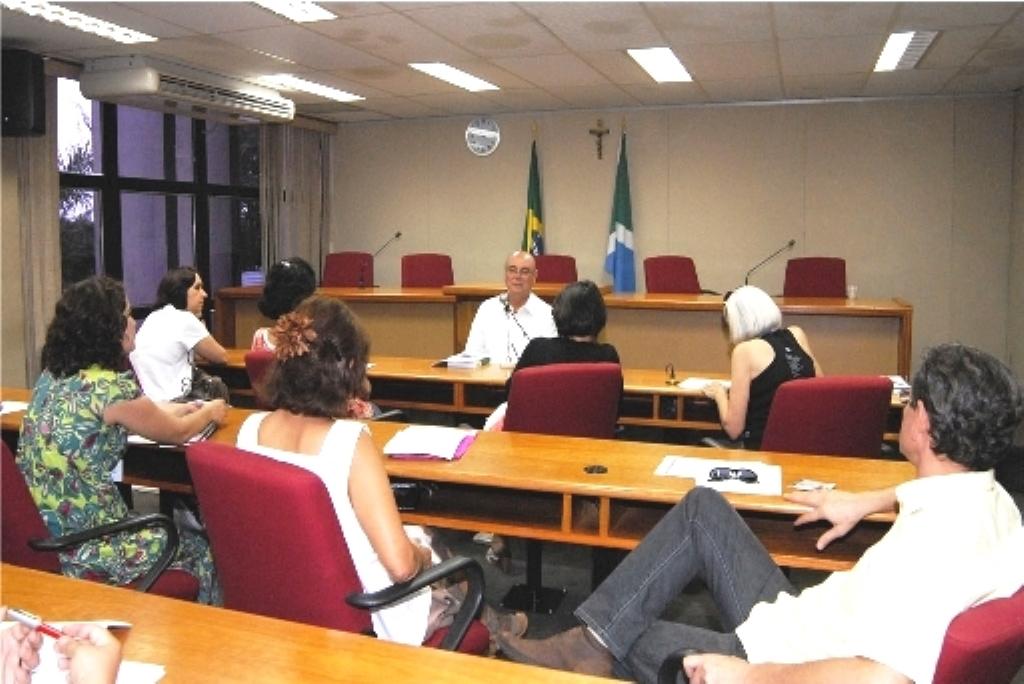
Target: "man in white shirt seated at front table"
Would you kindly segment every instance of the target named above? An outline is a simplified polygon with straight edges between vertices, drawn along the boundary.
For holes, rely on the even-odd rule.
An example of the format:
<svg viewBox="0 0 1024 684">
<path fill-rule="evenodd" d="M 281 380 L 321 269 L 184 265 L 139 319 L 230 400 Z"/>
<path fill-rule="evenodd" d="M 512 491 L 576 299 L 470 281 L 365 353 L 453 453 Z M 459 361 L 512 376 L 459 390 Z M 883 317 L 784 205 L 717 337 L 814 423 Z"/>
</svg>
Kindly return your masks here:
<svg viewBox="0 0 1024 684">
<path fill-rule="evenodd" d="M 731 505 L 716 491 L 698 486 L 679 502 L 574 613 L 583 625 L 538 642 L 499 633 L 497 640 L 506 655 L 517 661 L 602 675 L 625 674 L 643 682 L 656 681 L 661 664 L 671 654 L 692 649 L 682 662 L 691 684 L 840 682 L 931 683 L 948 623 L 962 610 L 987 600 L 1010 596 L 1024 585 L 1024 533 L 1019 509 L 994 477 L 993 468 L 1011 449 L 1013 435 L 1024 413 L 1021 385 L 1007 368 L 988 354 L 960 345 L 943 345 L 929 351 L 913 381 L 910 403 L 905 407 L 899 437 L 900 451 L 915 468 L 916 478 L 888 490 L 853 493 L 837 491 L 791 492 L 784 498 L 808 507 L 795 524 L 823 520 L 833 524 L 816 542 L 819 550 L 846 534 L 865 516 L 878 512 L 899 510 L 891 529 L 848 571 L 839 571 L 799 594 Z M 665 607 L 695 578 L 704 579 L 719 611 L 722 631 L 658 620 Z"/>
<path fill-rule="evenodd" d="M 515 251 L 507 258 L 505 264 L 505 278 L 506 292 L 488 299 L 481 303 L 472 322 L 464 352 L 476 356 L 489 358 L 490 362 L 512 368 L 531 339 L 543 337 L 558 337 L 552 314 L 551 306 L 531 292 L 538 276 L 534 257 L 525 251 Z"/>
</svg>

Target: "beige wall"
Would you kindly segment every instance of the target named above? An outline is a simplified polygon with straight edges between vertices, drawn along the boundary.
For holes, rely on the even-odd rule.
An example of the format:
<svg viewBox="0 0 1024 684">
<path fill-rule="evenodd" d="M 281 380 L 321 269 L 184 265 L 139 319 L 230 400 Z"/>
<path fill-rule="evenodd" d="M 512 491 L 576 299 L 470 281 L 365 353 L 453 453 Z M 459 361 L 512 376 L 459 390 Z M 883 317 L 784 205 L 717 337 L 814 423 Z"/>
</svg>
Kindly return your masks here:
<svg viewBox="0 0 1024 684">
<path fill-rule="evenodd" d="M 1014 190 L 1014 100 L 1008 96 L 746 106 L 668 108 L 621 112 L 563 112 L 498 116 L 503 142 L 491 157 L 477 159 L 466 150 L 462 135 L 470 117 L 341 126 L 335 141 L 336 174 L 331 249 L 374 250 L 396 229 L 405 235 L 378 258 L 375 270 L 378 285 L 398 285 L 400 254 L 419 251 L 451 252 L 457 282 L 496 281 L 504 254 L 517 246 L 522 234 L 531 125 L 537 124 L 548 252 L 575 254 L 581 277 L 601 280 L 621 119 L 627 122 L 638 284 L 642 290 L 642 257 L 662 253 L 685 253 L 695 258 L 702 286 L 723 291 L 743 282 L 745 270 L 793 236 L 798 241 L 792 255 L 834 255 L 846 257 L 849 283 L 858 284 L 861 297 L 902 297 L 914 304 L 914 367 L 925 346 L 948 340 L 964 341 L 1008 359 L 1009 312 L 1021 309 L 1010 305 L 1011 215 L 1014 191 L 1020 204 L 1020 180 Z M 781 292 L 785 258 L 758 272 L 751 281 L 773 293 Z M 613 131 L 605 140 L 604 160 L 597 160 L 590 129 L 600 115 Z"/>
<path fill-rule="evenodd" d="M 0 382 L 4 386 L 23 387 L 27 385 L 25 355 L 21 252 L 20 248 L 18 182 L 15 140 L 3 138 L 0 171 L 2 182 L 0 189 L 0 220 L 2 224 L 0 236 L 0 285 L 2 292 L 0 299 Z"/>
</svg>

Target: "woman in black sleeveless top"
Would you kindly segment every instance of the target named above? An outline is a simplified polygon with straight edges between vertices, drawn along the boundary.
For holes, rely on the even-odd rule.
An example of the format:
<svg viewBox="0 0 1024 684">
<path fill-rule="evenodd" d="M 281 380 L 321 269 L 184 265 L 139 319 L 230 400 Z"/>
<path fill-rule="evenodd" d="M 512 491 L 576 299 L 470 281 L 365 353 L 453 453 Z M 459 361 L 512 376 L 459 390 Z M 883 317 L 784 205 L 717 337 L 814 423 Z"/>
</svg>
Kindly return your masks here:
<svg viewBox="0 0 1024 684">
<path fill-rule="evenodd" d="M 782 327 L 780 310 L 768 294 L 754 286 L 743 286 L 732 293 L 725 302 L 724 313 L 734 347 L 731 356 L 731 385 L 728 392 L 721 383 L 711 383 L 704 390 L 705 395 L 715 400 L 723 428 L 731 439 L 742 439 L 745 449 L 760 449 L 762 436 L 775 392 L 782 383 L 797 378 L 821 376 L 822 372 L 812 353 L 804 332 L 797 326 Z"/>
</svg>

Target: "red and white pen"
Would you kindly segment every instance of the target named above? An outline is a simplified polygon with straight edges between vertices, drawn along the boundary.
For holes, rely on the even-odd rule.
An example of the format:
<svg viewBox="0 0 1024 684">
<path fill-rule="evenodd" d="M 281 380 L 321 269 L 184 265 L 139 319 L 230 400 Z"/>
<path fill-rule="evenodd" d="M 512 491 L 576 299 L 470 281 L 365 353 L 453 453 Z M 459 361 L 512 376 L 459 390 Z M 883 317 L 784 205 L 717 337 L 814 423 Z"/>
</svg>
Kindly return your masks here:
<svg viewBox="0 0 1024 684">
<path fill-rule="evenodd" d="M 41 618 L 24 610 L 13 608 L 7 608 L 6 617 L 22 624 L 53 638 L 58 639 L 64 635 L 63 631 L 56 627 L 43 622 Z"/>
</svg>

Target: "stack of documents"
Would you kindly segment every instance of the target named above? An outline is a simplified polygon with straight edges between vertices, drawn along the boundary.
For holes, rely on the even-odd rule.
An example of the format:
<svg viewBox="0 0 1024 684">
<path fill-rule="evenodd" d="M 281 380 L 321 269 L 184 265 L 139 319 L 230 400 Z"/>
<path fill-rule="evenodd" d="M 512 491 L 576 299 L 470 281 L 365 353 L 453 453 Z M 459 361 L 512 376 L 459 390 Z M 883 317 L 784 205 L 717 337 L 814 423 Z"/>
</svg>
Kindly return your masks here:
<svg viewBox="0 0 1024 684">
<path fill-rule="evenodd" d="M 471 369 L 483 366 L 489 364 L 489 357 L 462 352 L 448 357 L 435 364 L 436 366 L 452 368 L 467 368 Z"/>
<path fill-rule="evenodd" d="M 445 460 L 457 460 L 469 447 L 476 435 L 476 430 L 424 425 L 410 425 L 397 432 L 385 445 L 383 451 L 386 455 L 397 458 L 435 458 Z"/>
<path fill-rule="evenodd" d="M 702 391 L 704 388 L 713 383 L 718 383 L 723 385 L 726 390 L 730 389 L 731 383 L 729 380 L 721 379 L 716 380 L 707 378 L 695 377 L 688 377 L 676 384 L 678 387 L 685 391 L 696 392 Z"/>
</svg>

